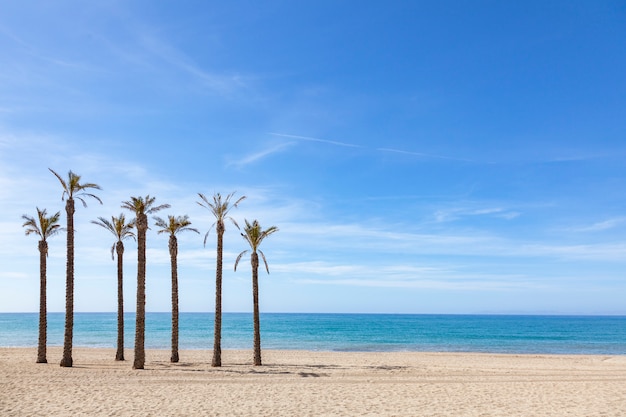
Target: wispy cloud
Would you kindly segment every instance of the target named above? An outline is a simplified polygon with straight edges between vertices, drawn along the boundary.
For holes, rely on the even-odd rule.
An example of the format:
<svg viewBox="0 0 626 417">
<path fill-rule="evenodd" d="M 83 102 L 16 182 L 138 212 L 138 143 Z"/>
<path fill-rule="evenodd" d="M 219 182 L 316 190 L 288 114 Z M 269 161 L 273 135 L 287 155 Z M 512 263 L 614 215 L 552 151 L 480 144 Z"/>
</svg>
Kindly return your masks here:
<svg viewBox="0 0 626 417">
<path fill-rule="evenodd" d="M 388 148 L 377 148 L 376 150 L 384 152 L 388 152 L 397 153 L 425 158 L 438 159 L 467 162 L 477 162 L 472 160 L 463 158 L 450 157 L 446 156 L 430 154 L 403 150 Z"/>
<path fill-rule="evenodd" d="M 599 222 L 586 226 L 578 227 L 570 229 L 570 231 L 579 232 L 598 232 L 613 229 L 625 223 L 626 223 L 626 217 L 618 217 Z"/>
<path fill-rule="evenodd" d="M 28 51 L 30 54 L 35 48 L 30 44 L 3 25 L 0 25 L 0 36 L 10 39 L 11 41 L 22 49 Z"/>
<path fill-rule="evenodd" d="M 333 145 L 346 147 L 361 148 L 362 146 L 354 144 L 343 142 L 329 140 L 317 138 L 302 136 L 286 134 L 269 132 L 269 134 L 276 136 L 289 138 L 302 140 L 306 141 L 310 141 L 324 143 Z"/>
<path fill-rule="evenodd" d="M 508 210 L 498 207 L 494 207 L 490 208 L 473 209 L 463 208 L 456 208 L 439 210 L 434 213 L 435 221 L 439 223 L 455 221 L 465 217 L 486 216 L 510 220 L 514 219 L 520 216 L 520 213 L 516 211 Z"/>
<path fill-rule="evenodd" d="M 480 273 L 465 271 L 448 267 L 418 267 L 410 265 L 356 265 L 334 264 L 323 262 L 305 262 L 279 265 L 273 269 L 278 273 L 286 273 L 303 277 L 295 280 L 303 284 L 334 285 L 368 287 L 409 288 L 475 291 L 484 290 L 513 290 L 535 288 L 544 288 L 550 286 L 545 279 L 539 280 L 530 278 L 523 274 L 498 274 Z"/>
<path fill-rule="evenodd" d="M 425 158 L 436 159 L 474 163 L 476 161 L 468 159 L 451 157 L 403 150 L 388 148 L 374 148 L 375 151 L 396 153 Z M 357 148 L 366 148 L 368 147 L 360 145 L 344 142 L 324 139 L 283 133 L 269 132 L 269 134 L 275 136 L 308 141 L 324 143 L 337 146 Z"/>
<path fill-rule="evenodd" d="M 132 27 L 130 32 L 125 39 L 111 39 L 98 33 L 91 34 L 119 59 L 141 69 L 142 71 L 161 72 L 170 69 L 180 74 L 184 74 L 207 89 L 224 96 L 228 96 L 246 85 L 247 77 L 238 73 L 219 73 L 203 67 L 196 62 L 179 48 L 157 35 L 155 31 L 141 24 L 141 27 Z"/>
<path fill-rule="evenodd" d="M 227 163 L 227 166 L 233 166 L 242 167 L 251 164 L 267 157 L 276 153 L 278 153 L 289 147 L 293 145 L 292 141 L 286 143 L 282 143 L 246 156 L 236 161 L 231 161 Z"/>
<path fill-rule="evenodd" d="M 551 257 L 575 260 L 589 260 L 619 262 L 624 262 L 624 255 L 626 252 L 626 243 L 617 243 L 613 244 L 607 243 L 592 244 L 587 244 L 568 245 L 548 244 L 530 244 L 522 246 L 518 249 L 518 254 L 522 256 L 547 257 Z"/>
<path fill-rule="evenodd" d="M 11 39 L 17 47 L 19 51 L 36 60 L 45 64 L 46 63 L 65 68 L 65 69 L 80 70 L 99 71 L 100 69 L 96 66 L 89 65 L 86 63 L 57 57 L 52 55 L 53 51 L 49 49 L 45 49 L 34 44 L 26 41 L 7 28 L 0 25 L 0 36 L 4 35 L 4 37 Z M 38 65 L 33 68 L 40 69 Z"/>
<path fill-rule="evenodd" d="M 507 290 L 511 291 L 521 289 L 528 289 L 529 285 L 523 284 L 508 283 L 505 281 L 476 281 L 460 282 L 446 281 L 439 279 L 393 280 L 385 280 L 366 278 L 348 278 L 330 281 L 317 279 L 304 279 L 298 281 L 304 284 L 335 285 L 366 287 L 397 288 L 429 289 L 442 290 L 449 290 L 482 291 Z M 502 279 L 504 277 L 498 276 Z"/>
<path fill-rule="evenodd" d="M 140 35 L 140 46 L 152 55 L 157 57 L 163 61 L 195 78 L 208 88 L 224 94 L 229 93 L 245 84 L 242 77 L 237 74 L 224 75 L 208 71 L 199 66 L 189 57 L 181 51 L 158 37 L 152 34 L 145 32 Z"/>
</svg>

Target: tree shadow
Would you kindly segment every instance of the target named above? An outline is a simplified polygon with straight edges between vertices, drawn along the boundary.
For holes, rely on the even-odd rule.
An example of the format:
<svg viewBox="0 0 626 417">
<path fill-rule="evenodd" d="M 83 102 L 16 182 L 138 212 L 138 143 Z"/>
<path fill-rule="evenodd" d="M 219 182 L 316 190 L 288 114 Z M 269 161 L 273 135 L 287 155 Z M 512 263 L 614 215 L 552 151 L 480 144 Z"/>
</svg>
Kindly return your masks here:
<svg viewBox="0 0 626 417">
<path fill-rule="evenodd" d="M 394 371 L 404 370 L 411 367 L 405 366 L 377 365 L 348 366 L 344 366 L 332 364 L 288 364 L 272 363 L 261 366 L 254 366 L 250 363 L 236 363 L 224 365 L 220 367 L 211 367 L 210 363 L 198 362 L 182 362 L 174 363 L 161 361 L 151 363 L 151 368 L 155 370 L 170 372 L 179 372 L 210 373 L 228 375 L 293 375 L 308 378 L 330 377 L 332 371 L 342 370 L 346 371 L 353 370 Z"/>
<path fill-rule="evenodd" d="M 299 372 L 298 374 L 302 377 L 314 377 L 316 378 L 324 376 L 324 377 L 328 377 L 330 375 L 328 374 L 324 374 L 308 372 Z"/>
</svg>

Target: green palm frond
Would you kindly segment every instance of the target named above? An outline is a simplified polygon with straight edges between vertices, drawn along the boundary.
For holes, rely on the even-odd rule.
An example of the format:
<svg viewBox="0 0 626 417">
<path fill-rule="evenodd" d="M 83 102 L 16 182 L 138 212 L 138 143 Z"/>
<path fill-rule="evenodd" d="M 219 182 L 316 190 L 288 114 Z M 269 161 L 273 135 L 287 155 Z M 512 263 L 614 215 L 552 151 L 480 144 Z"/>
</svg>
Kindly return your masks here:
<svg viewBox="0 0 626 417">
<path fill-rule="evenodd" d="M 64 200 L 65 195 L 69 189 L 65 181 L 60 175 L 50 168 L 49 169 L 57 178 L 60 182 L 64 191 L 63 195 L 62 196 L 62 200 Z"/>
<path fill-rule="evenodd" d="M 245 254 L 249 252 L 249 250 L 245 250 L 239 254 L 236 259 L 234 266 L 234 271 L 236 272 L 238 264 L 240 260 Z"/>
<path fill-rule="evenodd" d="M 267 273 L 270 274 L 268 264 L 266 258 L 264 254 L 261 250 L 258 250 L 258 252 L 261 256 L 265 265 Z"/>
<path fill-rule="evenodd" d="M 122 208 L 129 210 L 137 215 L 142 214 L 151 214 L 170 207 L 170 204 L 164 204 L 157 206 L 153 206 L 153 205 L 157 197 L 151 197 L 148 194 L 145 198 L 141 197 L 131 197 L 131 199 L 127 201 L 122 202 Z"/>
<path fill-rule="evenodd" d="M 278 229 L 276 226 L 272 226 L 265 230 L 263 230 L 257 220 L 255 220 L 251 223 L 245 220 L 246 225 L 244 228 L 244 233 L 241 233 L 242 237 L 247 241 L 252 249 L 255 250 L 259 247 L 263 240 L 268 236 L 278 231 Z"/>
<path fill-rule="evenodd" d="M 264 230 L 262 228 L 258 221 L 254 220 L 251 224 L 246 218 L 245 222 L 244 233 L 240 234 L 249 245 L 253 253 L 259 253 L 265 265 L 267 271 L 269 274 L 269 268 L 264 253 L 258 249 L 260 245 L 265 238 L 279 230 L 276 226 L 272 226 Z M 235 271 L 237 266 L 237 265 L 242 256 L 248 252 L 248 249 L 239 254 L 235 263 Z"/>
<path fill-rule="evenodd" d="M 187 215 L 182 216 L 178 216 L 168 215 L 167 221 L 159 217 L 155 216 L 153 218 L 155 221 L 155 225 L 160 228 L 156 233 L 167 233 L 173 236 L 179 233 L 185 231 L 191 231 L 196 233 L 200 233 L 197 229 L 189 227 L 191 224 Z"/>
<path fill-rule="evenodd" d="M 134 221 L 126 222 L 125 214 L 121 213 L 118 217 L 112 216 L 110 221 L 103 217 L 98 217 L 98 221 L 92 221 L 91 223 L 95 224 L 111 232 L 116 238 L 116 239 L 111 248 L 111 255 L 113 260 L 114 258 L 115 248 L 117 243 L 129 238 L 136 240 L 136 236 L 133 230 L 134 228 Z"/>
<path fill-rule="evenodd" d="M 62 200 L 65 201 L 65 196 L 69 199 L 73 199 L 75 198 L 82 202 L 83 206 L 87 208 L 87 204 L 85 200 L 86 197 L 93 198 L 102 204 L 102 200 L 96 195 L 84 190 L 94 189 L 101 190 L 100 186 L 94 183 L 80 183 L 81 177 L 70 170 L 68 174 L 68 181 L 64 180 L 57 172 L 49 168 L 49 169 L 57 178 L 60 182 L 63 189 Z"/>
<path fill-rule="evenodd" d="M 231 200 L 235 193 L 234 191 L 223 198 L 221 193 L 217 193 L 212 196 L 212 202 L 202 193 L 197 193 L 202 201 L 197 202 L 200 206 L 209 210 L 217 220 L 211 226 L 205 235 L 204 240 L 204 244 L 205 246 L 209 234 L 212 228 L 217 225 L 224 227 L 224 222 L 227 218 L 230 221 L 239 229 L 239 226 L 236 221 L 231 217 L 227 215 L 232 208 L 236 208 L 242 201 L 246 199 L 246 196 L 242 196 L 233 203 L 231 205 Z"/>
<path fill-rule="evenodd" d="M 60 217 L 60 211 L 48 217 L 46 209 L 40 210 L 37 206 L 37 218 L 26 215 L 22 215 L 22 217 L 25 221 L 22 226 L 26 228 L 25 233 L 27 235 L 34 234 L 42 239 L 42 241 L 47 241 L 48 238 L 51 237 L 65 229 L 58 224 Z"/>
</svg>

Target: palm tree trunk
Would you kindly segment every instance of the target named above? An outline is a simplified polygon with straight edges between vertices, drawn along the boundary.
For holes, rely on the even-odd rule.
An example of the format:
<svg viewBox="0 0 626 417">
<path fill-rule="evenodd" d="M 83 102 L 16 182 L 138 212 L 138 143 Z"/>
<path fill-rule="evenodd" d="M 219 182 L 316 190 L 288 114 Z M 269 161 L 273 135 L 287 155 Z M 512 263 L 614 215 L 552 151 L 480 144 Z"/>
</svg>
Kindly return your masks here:
<svg viewBox="0 0 626 417">
<path fill-rule="evenodd" d="M 116 245 L 117 259 L 117 270 L 118 284 L 117 288 L 118 298 L 117 321 L 117 344 L 116 361 L 124 361 L 124 313 L 123 290 L 123 260 L 124 246 L 122 242 L 118 241 Z"/>
<path fill-rule="evenodd" d="M 145 359 L 145 302 L 146 298 L 145 289 L 146 261 L 146 232 L 148 227 L 146 214 L 138 214 L 136 228 L 137 226 L 138 255 L 137 290 L 136 323 L 135 342 L 135 356 L 133 365 L 133 369 L 144 369 Z"/>
<path fill-rule="evenodd" d="M 67 252 L 66 275 L 66 308 L 65 325 L 64 340 L 63 355 L 60 366 L 65 367 L 72 367 L 73 363 L 72 354 L 73 330 L 74 282 L 74 226 L 73 217 L 75 210 L 73 198 L 69 198 L 66 202 L 67 224 Z"/>
<path fill-rule="evenodd" d="M 46 263 L 47 251 L 48 248 L 46 240 L 40 240 L 38 247 L 40 254 L 40 302 L 39 325 L 39 331 L 38 348 L 37 363 L 47 363 L 46 353 L 47 335 L 47 321 L 46 280 L 46 271 L 47 267 Z"/>
<path fill-rule="evenodd" d="M 217 249 L 216 272 L 215 318 L 214 337 L 214 346 L 212 364 L 213 367 L 221 367 L 221 335 L 222 313 L 222 268 L 223 246 L 223 242 L 224 226 L 222 222 L 218 221 L 216 226 L 217 238 Z"/>
<path fill-rule="evenodd" d="M 254 332 L 254 366 L 262 366 L 261 357 L 261 349 L 260 326 L 259 300 L 258 289 L 258 273 L 259 261 L 257 252 L 253 252 L 251 255 L 252 272 L 253 290 L 253 310 Z"/>
<path fill-rule="evenodd" d="M 174 235 L 170 235 L 169 247 L 171 259 L 172 295 L 172 343 L 171 362 L 175 363 L 179 361 L 179 355 L 178 348 L 179 336 L 178 332 L 179 328 L 179 317 L 178 294 L 177 260 L 177 240 Z"/>
</svg>

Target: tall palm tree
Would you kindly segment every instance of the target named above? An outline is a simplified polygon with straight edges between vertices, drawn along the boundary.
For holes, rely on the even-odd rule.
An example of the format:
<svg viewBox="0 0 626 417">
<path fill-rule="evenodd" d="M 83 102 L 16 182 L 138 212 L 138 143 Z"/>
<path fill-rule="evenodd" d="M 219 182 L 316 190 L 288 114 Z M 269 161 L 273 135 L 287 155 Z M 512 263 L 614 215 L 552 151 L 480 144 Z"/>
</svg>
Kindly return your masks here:
<svg viewBox="0 0 626 417">
<path fill-rule="evenodd" d="M 82 202 L 83 206 L 87 207 L 85 199 L 87 197 L 93 198 L 102 204 L 101 200 L 98 196 L 86 191 L 90 189 L 96 189 L 100 190 L 100 186 L 94 183 L 81 183 L 81 176 L 69 171 L 67 180 L 64 179 L 52 169 L 48 169 L 57 177 L 63 187 L 62 200 L 67 196 L 65 208 L 67 215 L 67 252 L 66 275 L 66 309 L 63 356 L 60 365 L 63 367 L 72 367 L 73 362 L 72 355 L 73 329 L 74 287 L 74 215 L 75 211 L 74 198 Z"/>
<path fill-rule="evenodd" d="M 264 239 L 279 230 L 275 225 L 263 230 L 257 220 L 254 220 L 251 225 L 246 219 L 245 221 L 244 233 L 241 233 L 242 237 L 247 241 L 251 249 L 252 285 L 253 283 L 253 305 L 254 311 L 253 315 L 254 327 L 254 366 L 262 366 L 261 357 L 260 320 L 258 296 L 258 275 L 259 259 L 258 254 L 260 253 L 265 265 L 268 275 L 269 269 L 264 253 L 258 248 Z M 238 255 L 234 267 L 235 272 L 241 257 L 250 251 L 245 250 Z"/>
<path fill-rule="evenodd" d="M 176 236 L 179 232 L 188 231 L 199 233 L 197 229 L 189 227 L 191 224 L 187 215 L 177 217 L 169 215 L 167 221 L 161 218 L 154 216 L 155 226 L 159 227 L 158 233 L 169 233 L 169 249 L 171 261 L 171 273 L 172 285 L 171 289 L 172 307 L 172 342 L 171 363 L 179 362 L 178 345 L 179 316 L 178 299 L 178 282 L 177 263 L 178 245 Z"/>
<path fill-rule="evenodd" d="M 222 269 L 223 247 L 223 237 L 225 230 L 225 220 L 229 219 L 239 230 L 239 226 L 233 218 L 228 216 L 230 209 L 235 208 L 247 197 L 241 196 L 234 204 L 231 204 L 231 199 L 234 195 L 234 191 L 223 199 L 220 193 L 214 194 L 211 202 L 206 196 L 201 193 L 198 194 L 202 201 L 196 202 L 201 206 L 209 210 L 215 216 L 216 221 L 207 232 L 204 239 L 204 246 L 211 229 L 215 226 L 217 235 L 217 245 L 215 303 L 214 349 L 213 352 L 212 366 L 217 367 L 221 366 L 221 333 L 222 311 Z"/>
<path fill-rule="evenodd" d="M 40 255 L 40 300 L 38 348 L 37 363 L 47 363 L 46 353 L 47 335 L 47 298 L 46 285 L 47 265 L 46 260 L 48 253 L 48 247 L 47 238 L 54 236 L 63 229 L 58 223 L 60 216 L 60 211 L 49 217 L 48 218 L 46 209 L 41 210 L 37 207 L 37 219 L 26 215 L 21 216 L 26 221 L 22 226 L 26 228 L 25 233 L 27 235 L 34 234 L 41 238 L 38 244 L 38 248 Z"/>
<path fill-rule="evenodd" d="M 111 248 L 111 253 L 112 259 L 115 259 L 114 253 L 117 253 L 117 288 L 118 298 L 117 323 L 118 327 L 116 361 L 121 361 L 125 360 L 124 355 L 124 312 L 123 289 L 123 261 L 124 247 L 123 240 L 129 238 L 136 239 L 135 233 L 133 232 L 134 224 L 132 221 L 127 223 L 124 214 L 122 213 L 117 217 L 112 216 L 110 221 L 102 217 L 98 217 L 99 221 L 92 221 L 92 223 L 100 226 L 109 231 L 114 235 L 116 239 Z"/>
<path fill-rule="evenodd" d="M 169 203 L 158 206 L 154 206 L 155 198 L 148 195 L 145 198 L 141 197 L 133 197 L 128 201 L 123 202 L 121 207 L 134 213 L 136 217 L 134 223 L 137 230 L 138 254 L 137 281 L 137 296 L 136 319 L 135 344 L 133 369 L 144 369 L 145 359 L 145 307 L 146 297 L 145 288 L 146 266 L 146 234 L 148 227 L 148 220 L 147 215 L 169 207 Z"/>
</svg>

